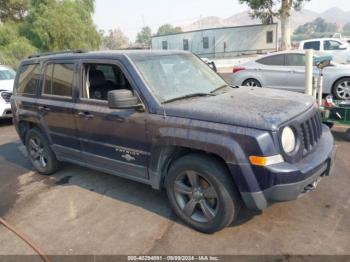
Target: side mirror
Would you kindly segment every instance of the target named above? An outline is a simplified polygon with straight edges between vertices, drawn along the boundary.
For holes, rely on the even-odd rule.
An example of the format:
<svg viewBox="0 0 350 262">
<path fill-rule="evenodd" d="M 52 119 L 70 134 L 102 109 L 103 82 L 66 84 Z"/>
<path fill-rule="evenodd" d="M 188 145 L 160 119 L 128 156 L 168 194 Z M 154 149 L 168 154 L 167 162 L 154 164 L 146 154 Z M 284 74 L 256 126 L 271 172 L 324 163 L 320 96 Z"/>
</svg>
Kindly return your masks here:
<svg viewBox="0 0 350 262">
<path fill-rule="evenodd" d="M 140 108 L 142 105 L 138 97 L 134 95 L 132 91 L 125 89 L 122 89 L 118 90 L 108 91 L 108 104 L 109 108 L 116 109 Z"/>
</svg>

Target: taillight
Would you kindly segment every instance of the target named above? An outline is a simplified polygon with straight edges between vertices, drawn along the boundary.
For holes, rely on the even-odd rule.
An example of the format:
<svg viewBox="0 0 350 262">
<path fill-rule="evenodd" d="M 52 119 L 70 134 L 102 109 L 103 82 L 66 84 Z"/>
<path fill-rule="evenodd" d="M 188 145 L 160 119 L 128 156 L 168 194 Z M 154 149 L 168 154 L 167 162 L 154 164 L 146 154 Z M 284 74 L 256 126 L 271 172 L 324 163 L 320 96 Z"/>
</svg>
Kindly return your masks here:
<svg viewBox="0 0 350 262">
<path fill-rule="evenodd" d="M 233 73 L 237 73 L 237 72 L 245 70 L 247 68 L 241 67 L 233 67 Z"/>
</svg>

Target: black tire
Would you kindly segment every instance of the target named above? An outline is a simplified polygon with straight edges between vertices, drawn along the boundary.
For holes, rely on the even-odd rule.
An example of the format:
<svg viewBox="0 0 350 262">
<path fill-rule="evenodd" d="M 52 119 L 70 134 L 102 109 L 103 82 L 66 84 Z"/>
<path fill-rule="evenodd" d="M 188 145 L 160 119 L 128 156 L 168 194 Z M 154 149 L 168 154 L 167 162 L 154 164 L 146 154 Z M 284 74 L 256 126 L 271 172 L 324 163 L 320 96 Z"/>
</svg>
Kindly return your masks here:
<svg viewBox="0 0 350 262">
<path fill-rule="evenodd" d="M 257 80 L 252 78 L 250 79 L 245 80 L 242 84 L 242 86 L 257 87 L 262 87 L 261 83 Z"/>
<path fill-rule="evenodd" d="M 349 100 L 350 98 L 350 77 L 346 77 L 339 80 L 334 84 L 332 89 L 332 93 L 335 98 L 339 100 Z"/>
<path fill-rule="evenodd" d="M 39 129 L 33 128 L 27 132 L 25 140 L 25 144 L 27 149 L 28 155 L 33 165 L 38 172 L 43 175 L 49 175 L 57 171 L 60 167 L 60 163 L 57 159 L 49 144 L 48 139 L 43 135 Z"/>
<path fill-rule="evenodd" d="M 190 154 L 179 159 L 172 164 L 167 175 L 165 183 L 168 197 L 171 205 L 176 214 L 187 224 L 197 230 L 206 233 L 213 233 L 220 230 L 229 225 L 236 219 L 242 202 L 240 197 L 231 177 L 227 170 L 220 162 L 213 158 L 208 156 L 197 154 Z"/>
<path fill-rule="evenodd" d="M 347 129 L 346 132 L 346 140 L 349 141 L 350 141 L 350 129 Z"/>
</svg>

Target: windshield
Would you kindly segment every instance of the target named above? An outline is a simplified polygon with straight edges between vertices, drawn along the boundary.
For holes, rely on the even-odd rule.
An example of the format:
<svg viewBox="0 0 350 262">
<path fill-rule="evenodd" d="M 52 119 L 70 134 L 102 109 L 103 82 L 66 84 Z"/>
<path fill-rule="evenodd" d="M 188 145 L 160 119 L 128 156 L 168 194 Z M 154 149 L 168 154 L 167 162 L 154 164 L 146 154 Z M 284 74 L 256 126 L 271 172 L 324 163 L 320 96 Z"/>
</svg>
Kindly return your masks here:
<svg viewBox="0 0 350 262">
<path fill-rule="evenodd" d="M 144 79 L 158 98 L 162 103 L 170 100 L 195 94 L 209 94 L 221 86 L 226 85 L 225 81 L 220 77 L 208 66 L 194 55 L 190 54 L 173 54 L 169 55 L 144 56 L 133 60 Z"/>
<path fill-rule="evenodd" d="M 14 71 L 10 69 L 0 69 L 0 80 L 12 80 L 14 79 L 16 74 L 15 71 Z"/>
</svg>

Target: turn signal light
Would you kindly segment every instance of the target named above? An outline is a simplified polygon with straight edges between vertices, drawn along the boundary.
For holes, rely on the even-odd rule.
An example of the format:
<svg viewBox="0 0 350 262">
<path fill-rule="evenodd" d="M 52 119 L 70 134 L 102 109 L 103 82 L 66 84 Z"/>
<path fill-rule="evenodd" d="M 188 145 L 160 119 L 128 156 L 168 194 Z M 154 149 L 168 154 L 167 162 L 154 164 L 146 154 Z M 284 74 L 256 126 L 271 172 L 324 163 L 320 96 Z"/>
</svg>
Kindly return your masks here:
<svg viewBox="0 0 350 262">
<path fill-rule="evenodd" d="M 257 166 L 266 166 L 274 164 L 278 164 L 279 163 L 284 162 L 283 157 L 280 155 L 277 155 L 269 157 L 254 156 L 250 156 L 249 159 L 251 164 Z"/>
</svg>

